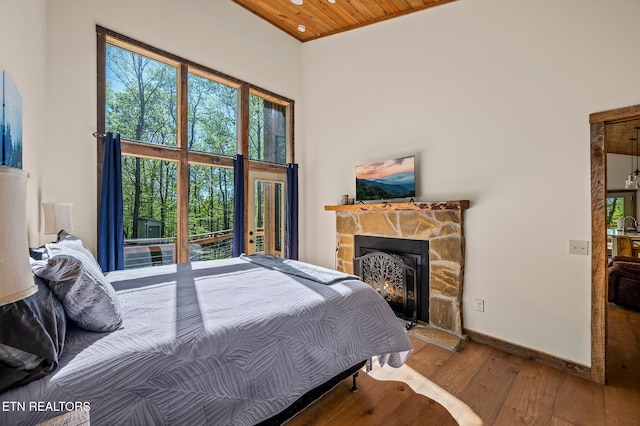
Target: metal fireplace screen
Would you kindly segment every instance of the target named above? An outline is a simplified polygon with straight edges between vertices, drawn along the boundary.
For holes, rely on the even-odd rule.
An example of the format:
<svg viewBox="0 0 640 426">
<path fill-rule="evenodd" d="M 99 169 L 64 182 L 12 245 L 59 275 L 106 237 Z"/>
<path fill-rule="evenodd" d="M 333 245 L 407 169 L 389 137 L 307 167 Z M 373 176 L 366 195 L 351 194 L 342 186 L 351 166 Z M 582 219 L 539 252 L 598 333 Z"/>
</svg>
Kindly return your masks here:
<svg viewBox="0 0 640 426">
<path fill-rule="evenodd" d="M 416 286 L 417 275 L 415 269 L 407 265 L 398 255 L 381 252 L 372 252 L 353 259 L 361 280 L 370 285 L 384 297 L 396 313 L 403 318 L 410 321 L 408 328 L 415 324 L 417 319 Z"/>
</svg>

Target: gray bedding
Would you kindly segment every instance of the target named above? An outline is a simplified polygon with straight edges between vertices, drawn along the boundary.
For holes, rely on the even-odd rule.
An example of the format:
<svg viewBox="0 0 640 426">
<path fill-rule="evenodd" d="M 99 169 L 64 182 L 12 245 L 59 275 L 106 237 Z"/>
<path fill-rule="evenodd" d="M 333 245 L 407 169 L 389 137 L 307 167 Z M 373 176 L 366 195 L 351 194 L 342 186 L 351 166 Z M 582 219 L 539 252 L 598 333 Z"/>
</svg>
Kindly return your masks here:
<svg viewBox="0 0 640 426">
<path fill-rule="evenodd" d="M 332 284 L 349 279 L 359 279 L 359 277 L 354 275 L 350 275 L 334 270 L 290 259 L 283 259 L 271 255 L 259 254 L 249 255 L 242 254 L 240 259 L 256 264 L 265 268 L 273 269 L 289 275 L 307 279 L 324 284 Z"/>
<path fill-rule="evenodd" d="M 69 328 L 59 368 L 50 376 L 0 394 L 0 425 L 33 424 L 60 414 L 52 404 L 31 408 L 29 401 L 85 403 L 90 406 L 91 425 L 164 425 L 249 425 L 267 419 L 283 410 L 305 393 L 359 362 L 374 356 L 393 366 L 400 366 L 412 348 L 405 332 L 384 300 L 369 286 L 352 278 L 328 285 L 237 259 L 171 265 L 112 273 L 107 276 L 117 291 L 122 309 L 123 325 L 112 333 L 98 333 Z M 14 402 L 26 402 L 24 411 Z M 13 410 L 2 410 L 11 401 Z"/>
</svg>

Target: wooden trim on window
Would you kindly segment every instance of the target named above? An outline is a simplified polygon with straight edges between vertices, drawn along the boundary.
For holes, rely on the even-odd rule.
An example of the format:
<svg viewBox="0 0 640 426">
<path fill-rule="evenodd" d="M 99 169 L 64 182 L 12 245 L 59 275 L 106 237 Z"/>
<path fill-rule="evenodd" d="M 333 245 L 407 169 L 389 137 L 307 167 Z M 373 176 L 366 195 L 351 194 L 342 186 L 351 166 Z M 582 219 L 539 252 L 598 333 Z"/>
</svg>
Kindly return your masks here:
<svg viewBox="0 0 640 426">
<path fill-rule="evenodd" d="M 178 173 L 177 188 L 177 226 L 176 251 L 177 255 L 176 263 L 184 263 L 189 261 L 189 245 L 188 241 L 189 229 L 189 166 L 186 160 L 187 153 L 181 150 L 181 160 L 178 164 L 177 173 Z"/>
<path fill-rule="evenodd" d="M 178 67 L 177 84 L 176 92 L 177 94 L 177 118 L 176 122 L 177 132 L 177 147 L 182 150 L 188 150 L 188 128 L 187 130 L 188 122 L 188 69 L 186 65 L 183 64 Z"/>
<path fill-rule="evenodd" d="M 287 127 L 286 152 L 286 163 L 295 163 L 294 134 L 294 129 L 295 125 L 294 120 L 294 104 L 295 103 L 291 102 L 287 109 L 286 125 Z"/>
<path fill-rule="evenodd" d="M 273 103 L 288 107 L 292 101 L 273 94 L 267 91 L 255 88 L 254 86 L 248 85 L 250 94 L 267 100 Z"/>
<path fill-rule="evenodd" d="M 243 155 L 247 159 L 249 155 L 249 88 L 246 86 L 241 86 L 239 94 L 240 99 L 238 109 L 238 118 L 239 116 L 238 124 L 239 140 L 238 153 Z"/>
<path fill-rule="evenodd" d="M 180 151 L 178 148 L 166 146 L 138 142 L 125 140 L 121 140 L 121 151 L 123 155 L 127 155 L 144 158 L 166 161 L 179 161 L 180 157 Z"/>
<path fill-rule="evenodd" d="M 224 157 L 205 153 L 190 151 L 188 153 L 188 160 L 189 164 L 193 164 L 205 166 L 221 167 L 226 168 L 233 168 L 233 158 L 229 157 Z"/>
<path fill-rule="evenodd" d="M 243 161 L 244 165 L 243 170 L 244 201 L 243 221 L 244 225 L 244 247 L 246 252 L 249 246 L 249 232 L 248 234 L 249 226 L 249 189 L 249 161 L 247 156 L 243 156 Z"/>
<path fill-rule="evenodd" d="M 178 69 L 177 88 L 178 103 L 177 120 L 177 144 L 180 150 L 180 160 L 178 164 L 177 195 L 177 234 L 176 243 L 177 263 L 184 263 L 189 261 L 189 246 L 188 242 L 189 228 L 189 172 L 188 161 L 189 157 L 188 148 L 188 70 L 187 65 L 181 64 Z"/>
<path fill-rule="evenodd" d="M 142 47 L 140 43 L 133 44 L 122 40 L 118 38 L 107 35 L 106 40 L 107 44 L 109 44 L 134 53 L 139 55 L 144 56 L 165 64 L 176 68 L 180 66 L 180 62 L 160 53 L 158 49 L 147 47 Z"/>
<path fill-rule="evenodd" d="M 244 247 L 246 251 L 249 246 L 249 236 L 248 234 L 249 226 L 249 171 L 250 166 L 249 157 L 249 102 L 250 93 L 248 85 L 243 85 L 240 89 L 239 93 L 238 118 L 239 116 L 238 125 L 239 139 L 238 153 L 243 155 L 243 175 L 244 197 L 243 203 L 244 207 L 243 215 L 244 231 Z"/>
<path fill-rule="evenodd" d="M 182 150 L 178 148 L 132 141 L 121 140 L 121 150 L 123 155 L 127 155 L 144 158 L 165 161 L 172 161 L 176 162 L 180 161 Z M 233 168 L 233 158 L 208 153 L 193 151 L 188 151 L 188 163 L 206 166 L 213 166 L 218 167 Z"/>
<path fill-rule="evenodd" d="M 249 169 L 252 170 L 274 172 L 286 174 L 286 165 L 270 163 L 257 161 L 253 160 L 248 160 Z"/>
</svg>

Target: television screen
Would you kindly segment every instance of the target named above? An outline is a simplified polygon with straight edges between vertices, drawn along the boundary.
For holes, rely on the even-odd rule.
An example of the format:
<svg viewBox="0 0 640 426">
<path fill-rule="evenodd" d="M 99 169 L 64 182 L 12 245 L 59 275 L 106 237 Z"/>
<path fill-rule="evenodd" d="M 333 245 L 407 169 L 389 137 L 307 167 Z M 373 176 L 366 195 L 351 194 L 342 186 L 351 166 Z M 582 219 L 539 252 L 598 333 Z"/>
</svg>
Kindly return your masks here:
<svg viewBox="0 0 640 426">
<path fill-rule="evenodd" d="M 386 200 L 415 197 L 415 174 L 414 170 L 415 156 L 409 156 L 395 159 L 356 166 L 356 201 L 379 200 Z"/>
</svg>

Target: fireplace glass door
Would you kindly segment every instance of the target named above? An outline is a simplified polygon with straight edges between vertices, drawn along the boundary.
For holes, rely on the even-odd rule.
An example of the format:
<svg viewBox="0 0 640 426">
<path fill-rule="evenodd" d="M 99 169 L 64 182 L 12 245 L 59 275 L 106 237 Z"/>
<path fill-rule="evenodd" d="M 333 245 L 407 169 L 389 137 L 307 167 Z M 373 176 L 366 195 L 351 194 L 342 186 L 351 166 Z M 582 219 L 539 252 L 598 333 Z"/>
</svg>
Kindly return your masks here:
<svg viewBox="0 0 640 426">
<path fill-rule="evenodd" d="M 401 317 L 408 320 L 413 320 L 414 315 L 417 311 L 417 320 L 425 323 L 429 323 L 429 242 L 425 240 L 418 240 L 375 236 L 355 235 L 354 242 L 354 254 L 362 258 L 371 253 L 378 252 L 387 254 L 401 262 L 407 267 L 405 271 L 406 275 L 405 286 L 407 300 L 406 309 L 404 305 L 404 294 L 401 304 L 398 297 L 385 296 L 393 310 Z M 354 260 L 354 273 L 362 277 L 361 261 Z"/>
<path fill-rule="evenodd" d="M 414 324 L 417 320 L 416 287 L 416 269 L 408 265 L 406 261 L 414 260 L 409 257 L 377 251 L 373 251 L 354 259 L 354 265 L 362 281 L 370 285 L 385 298 L 396 314 Z"/>
</svg>

